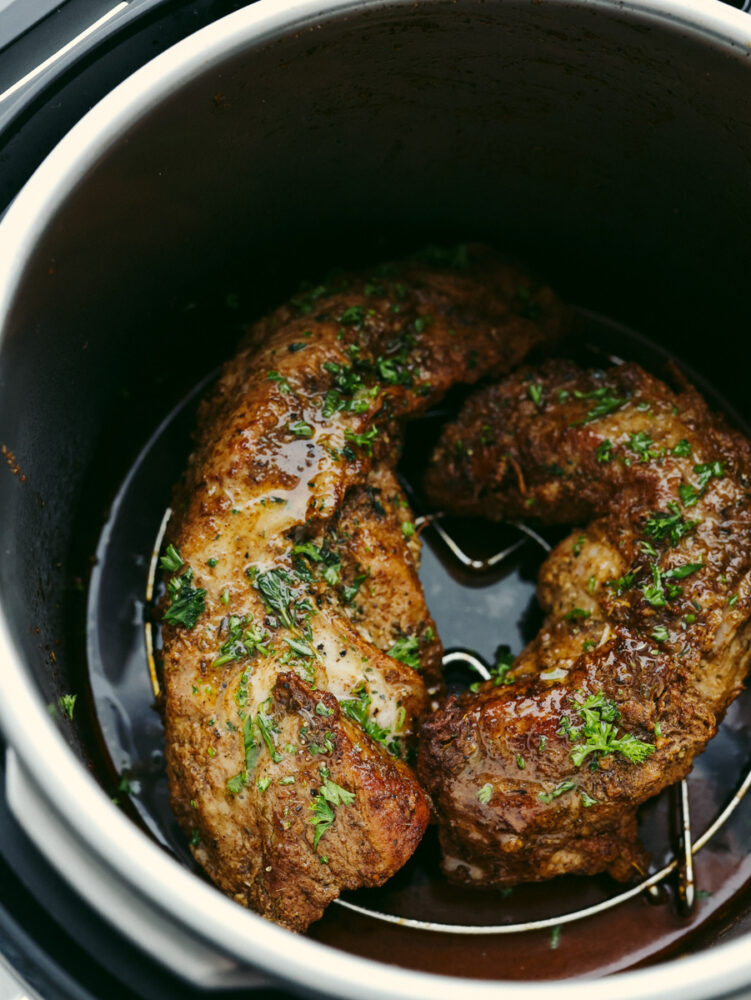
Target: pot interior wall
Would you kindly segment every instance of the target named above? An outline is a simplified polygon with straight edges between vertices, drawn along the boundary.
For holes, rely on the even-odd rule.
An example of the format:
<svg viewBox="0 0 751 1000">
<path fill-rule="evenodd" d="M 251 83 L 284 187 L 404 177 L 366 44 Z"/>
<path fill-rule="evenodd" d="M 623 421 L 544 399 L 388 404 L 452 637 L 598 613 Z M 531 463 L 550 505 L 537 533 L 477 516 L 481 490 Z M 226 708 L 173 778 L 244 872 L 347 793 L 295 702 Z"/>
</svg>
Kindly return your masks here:
<svg viewBox="0 0 751 1000">
<path fill-rule="evenodd" d="M 46 702 L 55 703 L 62 691 L 83 689 L 83 592 L 94 543 L 112 495 L 147 436 L 185 391 L 230 353 L 240 324 L 285 295 L 303 277 L 319 277 L 329 266 L 374 261 L 430 241 L 486 240 L 524 260 L 569 300 L 626 321 L 677 352 L 751 417 L 736 349 L 748 317 L 746 234 L 751 227 L 751 69 L 745 54 L 672 25 L 594 4 L 461 2 L 370 6 L 343 15 L 330 14 L 293 34 L 245 47 L 157 102 L 86 172 L 44 231 L 24 274 L 6 326 L 0 356 L 0 438 L 11 470 L 0 477 L 0 589 L 18 646 Z M 80 753 L 89 758 L 105 783 L 113 778 L 90 731 L 60 721 Z"/>
</svg>

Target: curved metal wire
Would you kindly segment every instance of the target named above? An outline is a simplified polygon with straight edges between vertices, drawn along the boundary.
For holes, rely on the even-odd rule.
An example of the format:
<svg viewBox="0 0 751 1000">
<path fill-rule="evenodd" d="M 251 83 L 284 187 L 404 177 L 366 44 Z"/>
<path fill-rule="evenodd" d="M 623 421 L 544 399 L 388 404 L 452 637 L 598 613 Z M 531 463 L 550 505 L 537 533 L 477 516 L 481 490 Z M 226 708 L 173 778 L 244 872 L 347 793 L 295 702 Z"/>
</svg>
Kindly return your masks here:
<svg viewBox="0 0 751 1000">
<path fill-rule="evenodd" d="M 695 905 L 696 893 L 693 858 L 727 821 L 751 787 L 750 769 L 735 794 L 709 827 L 694 842 L 691 833 L 688 787 L 685 779 L 677 785 L 679 812 L 679 849 L 675 858 L 659 870 L 637 884 L 601 902 L 566 913 L 528 922 L 487 925 L 451 924 L 405 917 L 368 908 L 340 898 L 334 901 L 342 907 L 380 921 L 404 927 L 437 933 L 463 935 L 506 935 L 548 929 L 596 916 L 644 893 L 657 898 L 657 888 L 676 872 L 678 878 L 677 895 L 680 912 L 687 916 Z M 487 559 L 474 559 L 468 556 L 439 523 L 444 514 L 439 512 L 415 518 L 417 527 L 429 525 L 464 568 L 479 574 L 493 570 L 531 539 L 547 553 L 551 551 L 551 545 L 532 528 L 520 522 L 513 522 L 523 537 Z M 487 666 L 476 654 L 465 648 L 446 651 L 443 660 L 444 666 L 465 665 L 486 681 L 491 675 Z M 147 600 L 152 601 L 158 558 L 171 510 L 167 509 L 159 529 L 150 561 L 147 584 Z M 154 661 L 151 625 L 146 623 L 146 643 L 150 675 L 155 694 L 160 693 Z"/>
</svg>

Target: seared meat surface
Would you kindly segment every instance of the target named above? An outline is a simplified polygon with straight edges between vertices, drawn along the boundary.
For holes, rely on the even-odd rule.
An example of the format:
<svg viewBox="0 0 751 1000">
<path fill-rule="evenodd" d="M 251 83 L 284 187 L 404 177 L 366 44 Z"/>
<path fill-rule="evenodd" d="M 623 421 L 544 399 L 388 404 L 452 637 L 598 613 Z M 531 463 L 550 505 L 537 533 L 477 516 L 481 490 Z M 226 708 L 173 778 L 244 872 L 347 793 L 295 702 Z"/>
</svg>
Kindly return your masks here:
<svg viewBox="0 0 751 1000">
<path fill-rule="evenodd" d="M 428 478 L 428 494 L 441 509 L 499 519 L 534 515 L 546 523 L 588 523 L 560 543 L 545 562 L 539 578 L 539 599 L 549 615 L 540 633 L 508 671 L 483 684 L 479 692 L 449 699 L 424 725 L 418 772 L 432 796 L 439 816 L 446 874 L 458 881 L 487 884 L 540 880 L 564 873 L 608 872 L 621 881 L 644 871 L 647 860 L 637 837 L 636 806 L 687 774 L 693 761 L 716 731 L 719 719 L 741 688 L 749 658 L 751 603 L 751 449 L 746 438 L 728 429 L 690 386 L 674 391 L 633 364 L 589 372 L 559 361 L 519 372 L 473 396 L 440 440 Z"/>
<path fill-rule="evenodd" d="M 415 574 L 415 543 L 409 511 L 390 471 L 398 459 L 402 422 L 437 401 L 451 385 L 509 371 L 535 346 L 554 341 L 565 322 L 565 312 L 550 292 L 477 247 L 447 265 L 410 261 L 306 290 L 253 327 L 199 412 L 196 447 L 175 500 L 164 565 L 171 572 L 163 617 L 163 672 L 167 764 L 174 810 L 202 867 L 227 894 L 288 927 L 303 931 L 343 889 L 382 883 L 410 857 L 428 822 L 428 801 L 404 758 L 429 703 L 423 673 L 434 687 L 440 647 Z"/>
</svg>

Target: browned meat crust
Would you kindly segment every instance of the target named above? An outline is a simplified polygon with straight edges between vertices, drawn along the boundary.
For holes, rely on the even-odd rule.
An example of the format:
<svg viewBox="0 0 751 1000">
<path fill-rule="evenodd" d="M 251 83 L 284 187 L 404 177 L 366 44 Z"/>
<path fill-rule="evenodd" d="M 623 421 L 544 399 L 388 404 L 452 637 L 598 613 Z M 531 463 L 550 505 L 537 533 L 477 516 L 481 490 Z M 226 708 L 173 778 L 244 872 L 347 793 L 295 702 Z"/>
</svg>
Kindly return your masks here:
<svg viewBox="0 0 751 1000">
<path fill-rule="evenodd" d="M 381 501 L 384 493 L 400 497 L 388 470 L 397 461 L 402 421 L 435 402 L 452 384 L 510 370 L 534 346 L 554 340 L 565 322 L 565 312 L 550 293 L 478 247 L 459 258 L 459 269 L 411 261 L 308 290 L 254 326 L 200 411 L 195 451 L 176 499 L 167 554 L 171 575 L 163 627 L 166 749 L 173 806 L 199 861 L 217 884 L 239 901 L 293 929 L 303 930 L 343 888 L 382 883 L 408 859 L 428 822 L 428 803 L 413 774 L 398 758 L 409 746 L 428 701 L 420 666 L 432 679 L 440 650 L 414 574 L 414 557 L 400 521 L 409 513 Z M 530 320 L 530 294 L 538 317 Z M 395 600 L 386 615 L 389 591 Z"/>
<path fill-rule="evenodd" d="M 539 597 L 549 616 L 539 636 L 522 653 L 503 683 L 487 682 L 478 694 L 453 698 L 424 725 L 418 770 L 439 811 L 446 872 L 457 880 L 488 884 L 545 879 L 557 874 L 608 871 L 620 880 L 644 870 L 646 859 L 636 834 L 636 806 L 687 774 L 731 700 L 739 693 L 748 666 L 751 611 L 751 447 L 744 437 L 727 429 L 690 386 L 676 393 L 632 363 L 601 372 L 584 372 L 565 362 L 551 362 L 539 369 L 522 371 L 475 395 L 441 439 L 428 480 L 432 500 L 443 508 L 501 519 L 534 512 L 543 522 L 594 521 L 559 544 L 540 571 Z"/>
</svg>

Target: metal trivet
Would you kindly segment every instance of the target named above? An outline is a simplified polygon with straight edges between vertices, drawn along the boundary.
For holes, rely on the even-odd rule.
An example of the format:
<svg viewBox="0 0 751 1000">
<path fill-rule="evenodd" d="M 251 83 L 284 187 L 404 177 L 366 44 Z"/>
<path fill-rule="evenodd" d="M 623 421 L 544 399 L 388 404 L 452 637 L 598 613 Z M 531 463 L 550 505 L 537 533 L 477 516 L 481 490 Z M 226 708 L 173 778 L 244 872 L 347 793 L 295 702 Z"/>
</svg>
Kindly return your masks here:
<svg viewBox="0 0 751 1000">
<path fill-rule="evenodd" d="M 644 893 L 653 902 L 663 901 L 663 887 L 672 875 L 675 881 L 677 907 L 680 914 L 687 917 L 692 913 L 697 897 L 693 858 L 728 820 L 751 786 L 751 769 L 730 801 L 705 831 L 695 841 L 692 834 L 687 781 L 683 780 L 672 788 L 676 802 L 679 835 L 675 857 L 669 863 L 640 882 L 601 902 L 567 913 L 527 922 L 490 925 L 471 925 L 443 923 L 404 917 L 367 908 L 340 898 L 333 902 L 347 909 L 377 920 L 419 930 L 458 935 L 504 935 L 554 928 L 600 914 Z M 441 524 L 444 514 L 439 512 L 415 517 L 416 529 L 433 531 L 464 570 L 478 576 L 494 571 L 530 541 L 534 541 L 547 555 L 551 550 L 550 544 L 534 530 L 521 522 L 511 522 L 520 534 L 518 539 L 490 557 L 481 559 L 470 557 Z M 491 677 L 487 664 L 475 653 L 467 649 L 454 649 L 446 652 L 443 658 L 443 666 L 464 666 L 485 680 Z M 146 597 L 149 605 L 153 600 L 157 563 L 168 521 L 172 511 L 168 508 L 165 513 L 156 538 L 149 568 Z M 154 656 L 153 626 L 147 621 L 145 626 L 147 655 L 152 686 L 157 697 L 160 691 Z M 413 497 L 414 493 L 407 484 L 403 484 Z"/>
</svg>

